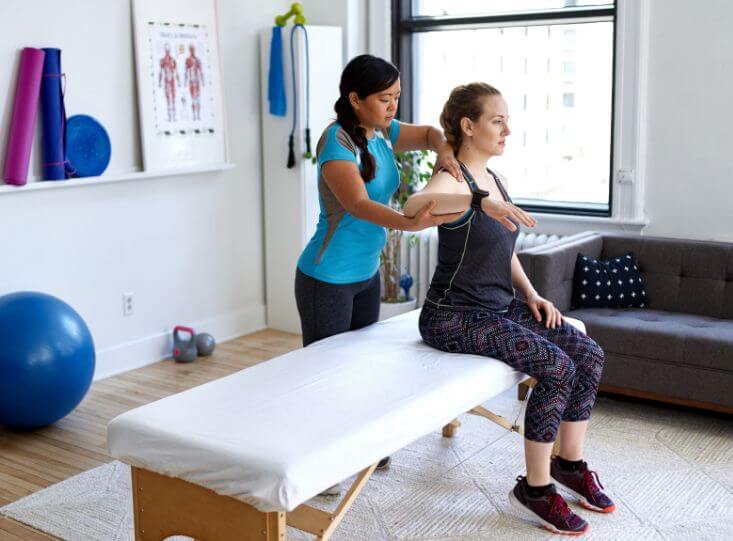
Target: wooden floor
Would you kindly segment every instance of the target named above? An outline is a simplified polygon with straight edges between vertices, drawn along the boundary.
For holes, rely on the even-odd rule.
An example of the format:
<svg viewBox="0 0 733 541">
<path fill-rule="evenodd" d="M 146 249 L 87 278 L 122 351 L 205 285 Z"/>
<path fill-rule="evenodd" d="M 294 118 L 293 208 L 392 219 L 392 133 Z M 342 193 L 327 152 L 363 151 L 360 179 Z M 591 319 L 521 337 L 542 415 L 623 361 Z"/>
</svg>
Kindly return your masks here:
<svg viewBox="0 0 733 541">
<path fill-rule="evenodd" d="M 114 460 L 108 455 L 106 443 L 106 426 L 111 419 L 126 411 L 164 397 L 230 374 L 302 346 L 300 336 L 277 331 L 265 330 L 219 345 L 212 357 L 202 357 L 190 364 L 179 364 L 168 360 L 99 381 L 94 383 L 87 396 L 76 410 L 53 426 L 25 433 L 17 433 L 0 430 L 0 507 L 69 477 Z M 16 522 L 0 517 L 0 541 L 47 540 L 51 538 Z"/>
</svg>

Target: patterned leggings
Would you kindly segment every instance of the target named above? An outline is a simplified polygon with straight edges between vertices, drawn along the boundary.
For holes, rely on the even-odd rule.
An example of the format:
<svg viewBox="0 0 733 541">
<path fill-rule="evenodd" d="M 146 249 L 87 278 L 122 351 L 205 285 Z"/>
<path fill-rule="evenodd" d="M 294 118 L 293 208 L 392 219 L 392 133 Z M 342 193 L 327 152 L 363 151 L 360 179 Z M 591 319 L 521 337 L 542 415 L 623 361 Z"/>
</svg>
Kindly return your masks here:
<svg viewBox="0 0 733 541">
<path fill-rule="evenodd" d="M 564 321 L 560 327 L 549 329 L 536 320 L 526 304 L 522 300 L 514 299 L 505 314 L 482 310 L 456 311 L 441 309 L 426 303 L 420 315 L 420 332 L 425 342 L 431 346 L 447 352 L 479 354 L 495 358 L 536 379 L 537 383 L 530 397 L 525 417 L 525 437 L 531 441 L 554 442 L 561 421 L 581 421 L 589 419 L 596 397 L 604 362 L 604 352 L 596 342 Z"/>
</svg>

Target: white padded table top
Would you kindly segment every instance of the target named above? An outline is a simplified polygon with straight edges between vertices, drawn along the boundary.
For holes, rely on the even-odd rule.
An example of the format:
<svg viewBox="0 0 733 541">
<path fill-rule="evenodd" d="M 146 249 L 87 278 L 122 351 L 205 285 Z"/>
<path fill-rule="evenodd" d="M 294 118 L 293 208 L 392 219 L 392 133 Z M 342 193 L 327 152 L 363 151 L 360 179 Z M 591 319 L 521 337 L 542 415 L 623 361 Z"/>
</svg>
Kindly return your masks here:
<svg viewBox="0 0 733 541">
<path fill-rule="evenodd" d="M 464 354 L 447 354 L 423 344 L 418 329 L 419 309 L 356 331 L 337 335 L 231 375 L 119 415 L 108 425 L 108 445 L 113 456 L 129 464 L 183 479 L 248 503 L 263 511 L 290 511 L 326 488 L 350 476 L 447 423 L 468 410 L 515 385 L 526 377 L 496 359 Z"/>
</svg>

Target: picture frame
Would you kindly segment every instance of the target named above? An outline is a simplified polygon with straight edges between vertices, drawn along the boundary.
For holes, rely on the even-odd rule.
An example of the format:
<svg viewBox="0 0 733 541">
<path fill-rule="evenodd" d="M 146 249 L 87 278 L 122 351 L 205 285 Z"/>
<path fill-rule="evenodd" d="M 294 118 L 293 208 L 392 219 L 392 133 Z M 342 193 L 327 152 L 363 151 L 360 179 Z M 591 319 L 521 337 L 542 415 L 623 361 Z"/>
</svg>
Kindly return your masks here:
<svg viewBox="0 0 733 541">
<path fill-rule="evenodd" d="M 219 53 L 215 0 L 133 0 L 133 15 L 138 101 L 143 167 L 146 172 L 227 162 L 226 126 Z"/>
</svg>

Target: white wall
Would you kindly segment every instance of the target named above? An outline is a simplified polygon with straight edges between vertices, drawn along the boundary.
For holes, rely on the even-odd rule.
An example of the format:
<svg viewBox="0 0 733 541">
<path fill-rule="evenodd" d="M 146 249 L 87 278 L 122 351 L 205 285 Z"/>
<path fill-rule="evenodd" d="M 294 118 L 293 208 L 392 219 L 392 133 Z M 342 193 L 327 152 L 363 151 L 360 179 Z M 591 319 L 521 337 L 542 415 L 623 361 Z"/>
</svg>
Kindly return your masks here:
<svg viewBox="0 0 733 541">
<path fill-rule="evenodd" d="M 368 52 L 367 19 L 368 0 L 304 0 L 302 3 L 304 7 L 304 12 L 309 24 L 340 26 L 343 32 L 344 65 L 355 56 Z"/>
<path fill-rule="evenodd" d="M 275 14 L 286 11 L 290 3 L 283 0 L 265 3 L 248 0 L 218 0 L 219 38 L 231 161 L 238 167 L 229 171 L 56 190 L 0 194 L 0 227 L 4 233 L 0 261 L 0 294 L 21 290 L 42 290 L 62 298 L 77 309 L 90 326 L 98 351 L 97 377 L 156 360 L 169 352 L 169 332 L 174 324 L 192 324 L 198 330 L 211 330 L 220 340 L 264 327 L 264 298 L 258 30 L 271 25 Z M 3 160 L 15 85 L 18 51 L 22 46 L 56 46 L 63 49 L 62 66 L 67 75 L 67 114 L 89 113 L 106 125 L 114 146 L 109 172 L 125 172 L 141 166 L 134 80 L 132 34 L 129 0 L 56 2 L 52 0 L 3 0 L 0 24 L 0 150 Z M 135 315 L 122 316 L 122 293 L 130 291 L 135 293 Z M 34 153 L 32 174 L 38 175 L 38 157 Z"/>
<path fill-rule="evenodd" d="M 729 27 L 733 15 L 733 3 L 727 0 L 707 0 L 703 2 L 687 2 L 680 0 L 655 0 L 651 3 L 649 45 L 647 141 L 647 161 L 645 205 L 650 222 L 644 234 L 712 240 L 733 241 L 733 160 L 730 153 L 733 148 L 733 56 L 733 33 Z"/>
</svg>

